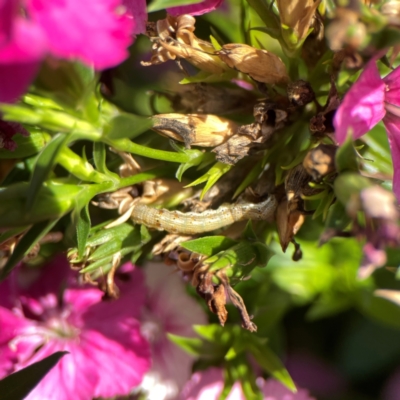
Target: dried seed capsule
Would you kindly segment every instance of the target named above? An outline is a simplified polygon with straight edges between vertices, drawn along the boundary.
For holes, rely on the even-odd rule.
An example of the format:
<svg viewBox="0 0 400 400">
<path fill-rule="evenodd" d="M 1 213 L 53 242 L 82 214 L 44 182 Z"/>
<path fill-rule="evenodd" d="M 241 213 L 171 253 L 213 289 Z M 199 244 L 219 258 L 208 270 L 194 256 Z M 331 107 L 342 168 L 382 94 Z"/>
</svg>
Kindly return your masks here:
<svg viewBox="0 0 400 400">
<path fill-rule="evenodd" d="M 221 144 L 228 140 L 236 132 L 238 128 L 237 124 L 231 121 L 215 115 L 205 114 L 180 114 L 172 113 L 170 114 L 160 114 L 152 117 L 154 122 L 153 129 L 157 132 L 165 136 L 184 142 L 187 148 L 193 145 L 204 147 L 213 147 Z"/>
<path fill-rule="evenodd" d="M 255 80 L 259 82 L 270 84 L 286 84 L 289 80 L 285 65 L 279 57 L 272 53 L 265 50 L 258 49 L 244 44 L 227 44 L 222 47 L 222 50 L 215 53 L 219 55 L 221 60 L 225 62 L 229 67 L 234 68 L 242 72 L 247 74 Z"/>
<path fill-rule="evenodd" d="M 287 93 L 289 100 L 293 105 L 298 106 L 303 106 L 311 102 L 315 99 L 315 95 L 313 90 L 310 84 L 303 80 L 298 80 L 288 84 Z"/>
<path fill-rule="evenodd" d="M 337 146 L 333 145 L 325 144 L 321 144 L 313 149 L 309 151 L 303 161 L 303 166 L 311 177 L 316 181 L 329 174 L 335 170 L 335 157 Z"/>
</svg>

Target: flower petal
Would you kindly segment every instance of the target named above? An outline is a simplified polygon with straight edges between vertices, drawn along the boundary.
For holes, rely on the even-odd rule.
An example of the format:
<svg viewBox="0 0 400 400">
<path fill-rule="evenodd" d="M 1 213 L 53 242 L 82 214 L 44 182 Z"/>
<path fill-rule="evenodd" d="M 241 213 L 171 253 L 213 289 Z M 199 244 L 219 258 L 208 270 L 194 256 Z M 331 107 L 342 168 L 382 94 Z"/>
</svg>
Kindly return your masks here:
<svg viewBox="0 0 400 400">
<path fill-rule="evenodd" d="M 383 121 L 385 125 L 388 134 L 388 138 L 391 150 L 393 165 L 394 174 L 393 179 L 393 191 L 398 201 L 400 202 L 400 118 L 394 115 L 387 113 Z"/>
<path fill-rule="evenodd" d="M 134 24 L 133 33 L 134 35 L 143 33 L 146 31 L 147 13 L 147 9 L 146 0 L 123 0 L 123 4 L 127 9 L 129 15 L 133 18 Z"/>
<path fill-rule="evenodd" d="M 140 269 L 132 267 L 129 271 L 121 273 L 118 271 L 116 275 L 116 281 L 120 294 L 118 299 L 114 299 L 102 301 L 94 305 L 85 313 L 84 318 L 86 324 L 99 330 L 108 330 L 110 327 L 110 321 L 117 321 L 129 318 L 138 318 L 141 314 L 145 302 L 146 292 L 146 288 L 144 284 L 144 276 Z M 124 271 L 124 265 L 119 269 Z M 133 264 L 127 263 L 131 266 Z"/>
<path fill-rule="evenodd" d="M 94 363 L 96 369 L 87 373 L 97 373 L 100 379 L 96 386 L 93 397 L 112 397 L 118 395 L 128 394 L 131 389 L 139 385 L 150 366 L 150 350 L 147 342 L 140 334 L 140 327 L 138 322 L 127 325 L 122 329 L 121 325 L 112 327 L 112 337 L 109 331 L 105 337 L 102 333 L 91 330 L 83 332 L 80 338 L 81 342 L 81 347 L 85 349 L 87 355 Z"/>
<path fill-rule="evenodd" d="M 153 363 L 152 372 L 156 373 L 163 380 L 170 381 L 170 386 L 175 385 L 179 390 L 190 376 L 193 357 L 183 351 L 167 339 L 167 333 L 189 337 L 194 337 L 192 325 L 197 324 L 207 324 L 207 319 L 205 313 L 197 302 L 189 297 L 185 289 L 185 284 L 179 275 L 161 263 L 148 263 L 145 269 L 148 292 L 148 298 L 146 311 L 142 317 L 142 331 L 144 335 L 150 342 L 152 347 Z"/>
<path fill-rule="evenodd" d="M 21 18 L 14 19 L 12 34 L 8 41 L 3 43 L 0 49 L 0 102 L 13 102 L 17 100 L 19 96 L 23 94 L 35 76 L 39 68 L 41 58 L 45 55 L 46 47 L 45 40 L 41 31 L 37 26 Z"/>
<path fill-rule="evenodd" d="M 186 14 L 195 15 L 201 15 L 212 11 L 219 7 L 223 0 L 205 0 L 199 3 L 190 5 L 173 7 L 167 9 L 167 12 L 172 15 L 175 16 Z"/>
<path fill-rule="evenodd" d="M 385 89 L 385 85 L 380 76 L 377 68 L 375 59 L 372 59 L 367 65 L 357 81 L 353 85 L 344 98 L 335 115 L 334 120 L 336 139 L 340 144 L 344 142 L 347 136 L 349 129 L 352 129 L 353 139 L 357 139 L 367 132 L 381 120 L 385 115 L 384 103 Z"/>
<path fill-rule="evenodd" d="M 42 28 L 46 35 L 50 51 L 56 56 L 72 59 L 77 59 L 98 69 L 102 69 L 116 65 L 128 57 L 127 48 L 132 42 L 131 36 L 133 25 L 132 19 L 126 14 L 118 14 L 118 7 L 122 3 L 118 0 L 87 0 L 83 1 L 75 0 L 59 0 L 55 1 L 41 0 L 29 0 L 28 5 L 29 15 Z"/>
<path fill-rule="evenodd" d="M 0 0 L 0 46 L 3 46 L 6 42 L 10 40 L 12 32 L 13 23 L 16 15 L 18 11 L 18 0 Z"/>
<path fill-rule="evenodd" d="M 385 99 L 387 103 L 393 104 L 397 106 L 400 106 L 400 67 L 398 67 L 395 69 L 383 79 L 383 80 L 386 85 L 386 90 Z"/>
<path fill-rule="evenodd" d="M 47 399 L 68 400 L 72 399 L 77 400 L 84 400 L 91 399 L 94 395 L 95 388 L 99 380 L 99 376 L 96 372 L 97 366 L 91 361 L 91 354 L 87 352 L 76 342 L 61 340 L 54 340 L 47 343 L 34 354 L 27 364 L 28 365 L 41 360 L 57 351 L 69 351 L 46 375 L 30 393 L 25 400 L 43 400 Z M 20 370 L 27 365 L 19 365 Z"/>
</svg>

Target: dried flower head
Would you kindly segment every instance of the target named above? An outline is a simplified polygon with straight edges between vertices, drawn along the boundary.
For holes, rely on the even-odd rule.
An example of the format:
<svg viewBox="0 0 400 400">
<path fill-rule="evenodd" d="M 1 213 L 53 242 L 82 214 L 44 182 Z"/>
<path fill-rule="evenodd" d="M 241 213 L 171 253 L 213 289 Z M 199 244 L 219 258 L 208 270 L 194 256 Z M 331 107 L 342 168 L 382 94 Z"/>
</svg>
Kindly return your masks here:
<svg viewBox="0 0 400 400">
<path fill-rule="evenodd" d="M 160 20 L 155 24 L 149 24 L 147 34 L 153 42 L 153 54 L 150 62 L 141 62 L 145 66 L 160 64 L 169 60 L 184 59 L 201 70 L 215 74 L 221 73 L 228 69 L 226 65 L 220 61 L 218 57 L 213 54 L 215 50 L 211 43 L 201 40 L 194 35 L 194 29 L 195 19 L 190 15 L 183 15 L 176 17 L 168 15 L 166 19 Z"/>
<path fill-rule="evenodd" d="M 256 81 L 271 84 L 286 84 L 289 80 L 285 65 L 279 57 L 272 53 L 265 50 L 258 49 L 245 44 L 226 44 L 215 54 L 218 54 L 221 60 L 225 62 L 230 68 L 233 68 L 247 74 Z"/>
<path fill-rule="evenodd" d="M 173 113 L 169 114 L 160 114 L 152 117 L 154 122 L 153 129 L 157 132 L 165 136 L 184 142 L 187 147 L 194 145 L 204 147 L 213 147 L 221 144 L 228 140 L 238 130 L 238 125 L 231 121 L 215 115 L 205 114 L 178 114 Z"/>
<path fill-rule="evenodd" d="M 277 0 L 277 5 L 279 10 L 281 25 L 282 35 L 289 49 L 295 49 L 307 37 L 315 14 L 320 1 L 308 0 L 295 0 L 289 1 L 281 0 Z"/>
</svg>

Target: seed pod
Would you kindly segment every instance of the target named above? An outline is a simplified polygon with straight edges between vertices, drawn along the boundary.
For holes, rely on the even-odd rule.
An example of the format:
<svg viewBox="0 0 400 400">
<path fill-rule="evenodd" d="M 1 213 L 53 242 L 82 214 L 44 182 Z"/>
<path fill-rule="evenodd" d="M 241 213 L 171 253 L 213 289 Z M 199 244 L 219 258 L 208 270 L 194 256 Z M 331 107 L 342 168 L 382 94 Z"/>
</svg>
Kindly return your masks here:
<svg viewBox="0 0 400 400">
<path fill-rule="evenodd" d="M 316 181 L 329 174 L 335 170 L 335 157 L 337 146 L 333 145 L 325 144 L 321 144 L 313 149 L 309 151 L 303 161 L 303 166 L 311 177 Z"/>
<path fill-rule="evenodd" d="M 285 65 L 279 57 L 272 53 L 265 50 L 258 49 L 244 44 L 227 44 L 222 47 L 222 50 L 216 52 L 222 61 L 224 61 L 229 67 L 234 68 L 242 72 L 247 74 L 255 80 L 259 82 L 270 84 L 286 84 L 289 80 Z"/>
<path fill-rule="evenodd" d="M 287 94 L 290 102 L 295 106 L 303 106 L 309 103 L 315 99 L 315 94 L 310 84 L 303 80 L 297 80 L 297 81 L 290 83 L 287 88 Z"/>
<path fill-rule="evenodd" d="M 290 242 L 292 242 L 296 233 L 297 233 L 303 224 L 305 220 L 304 214 L 300 211 L 296 209 L 292 210 L 293 204 L 289 206 L 289 202 L 285 199 L 279 204 L 277 209 L 276 216 L 277 229 L 280 242 L 283 251 L 285 252 Z"/>
<path fill-rule="evenodd" d="M 218 116 L 209 114 L 180 114 L 173 113 L 169 114 L 160 114 L 152 117 L 154 122 L 153 128 L 156 132 L 168 137 L 178 140 L 185 143 L 186 147 L 190 147 L 192 145 L 204 147 L 213 147 L 221 144 L 227 141 L 237 131 L 238 127 L 236 123 Z"/>
</svg>

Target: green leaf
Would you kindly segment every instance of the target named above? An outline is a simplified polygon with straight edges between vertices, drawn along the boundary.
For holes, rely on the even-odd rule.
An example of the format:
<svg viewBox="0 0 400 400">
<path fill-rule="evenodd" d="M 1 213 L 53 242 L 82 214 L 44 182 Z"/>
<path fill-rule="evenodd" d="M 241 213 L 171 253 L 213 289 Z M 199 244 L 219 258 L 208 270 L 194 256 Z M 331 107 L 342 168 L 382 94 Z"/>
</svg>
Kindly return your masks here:
<svg viewBox="0 0 400 400">
<path fill-rule="evenodd" d="M 112 139 L 128 138 L 132 139 L 138 136 L 149 129 L 153 127 L 153 122 L 151 118 L 125 113 L 121 113 L 121 114 L 113 118 L 105 129 L 105 135 Z"/>
<path fill-rule="evenodd" d="M 78 216 L 78 220 L 76 225 L 77 237 L 77 241 L 78 255 L 80 258 L 83 257 L 86 246 L 87 240 L 89 236 L 90 228 L 91 224 L 89 211 L 88 209 L 89 205 L 88 204 L 83 208 L 81 209 Z"/>
<path fill-rule="evenodd" d="M 102 259 L 115 254 L 121 250 L 122 248 L 122 241 L 114 238 L 112 240 L 103 244 L 96 249 L 90 256 L 88 260 L 90 261 Z"/>
<path fill-rule="evenodd" d="M 295 385 L 287 370 L 285 368 L 278 356 L 263 343 L 255 336 L 249 336 L 249 341 L 248 345 L 250 351 L 260 366 L 266 371 L 279 381 L 290 390 L 295 393 L 297 390 Z"/>
<path fill-rule="evenodd" d="M 56 219 L 52 221 L 46 221 L 40 222 L 32 226 L 22 238 L 21 238 L 7 262 L 1 271 L 0 276 L 0 281 L 6 278 L 6 277 L 16 265 L 20 261 L 22 260 L 25 255 L 32 249 L 34 245 L 50 231 L 57 221 Z"/>
<path fill-rule="evenodd" d="M 335 158 L 337 170 L 339 172 L 349 171 L 353 171 L 357 172 L 359 171 L 358 162 L 358 156 L 355 150 L 352 137 L 351 135 L 348 135 L 345 142 L 337 150 Z"/>
<path fill-rule="evenodd" d="M 228 172 L 233 166 L 226 164 L 218 162 L 208 170 L 205 174 L 185 187 L 190 187 L 195 186 L 206 181 L 207 182 L 202 191 L 200 196 L 200 200 L 202 200 L 204 196 L 211 187 L 219 180 L 221 176 Z"/>
<path fill-rule="evenodd" d="M 233 196 L 233 200 L 234 199 L 241 193 L 254 181 L 255 181 L 260 174 L 263 170 L 265 165 L 265 160 L 263 159 L 259 161 L 258 161 L 251 171 L 247 174 L 245 178 L 240 184 L 236 190 Z"/>
<path fill-rule="evenodd" d="M 328 216 L 326 220 L 325 227 L 327 229 L 333 229 L 339 232 L 346 228 L 349 224 L 351 220 L 349 216 L 347 215 L 345 207 L 341 202 L 337 201 L 329 208 Z"/>
<path fill-rule="evenodd" d="M 280 31 L 280 28 L 278 24 L 278 17 L 274 14 L 272 5 L 270 1 L 262 0 L 247 0 L 247 2 L 256 12 L 268 28 L 274 31 Z"/>
<path fill-rule="evenodd" d="M 361 289 L 357 294 L 356 300 L 359 308 L 362 313 L 386 325 L 391 326 L 397 329 L 400 329 L 400 307 L 385 298 L 374 296 L 373 292 L 366 289 Z"/>
<path fill-rule="evenodd" d="M 349 201 L 355 196 L 359 195 L 360 191 L 371 186 L 372 184 L 367 178 L 360 175 L 356 173 L 350 172 L 340 174 L 335 180 L 334 185 L 334 191 L 337 198 L 342 204 L 346 206 Z"/>
<path fill-rule="evenodd" d="M 169 333 L 167 333 L 168 338 L 174 343 L 190 354 L 194 355 L 195 356 L 201 356 L 202 354 L 203 346 L 203 342 L 201 339 L 197 338 L 190 338 L 184 337 Z"/>
<path fill-rule="evenodd" d="M 4 400 L 23 400 L 37 385 L 45 376 L 58 362 L 68 352 L 64 351 L 59 351 L 47 357 L 40 361 L 34 363 L 0 380 L 0 388 L 1 398 Z"/>
<path fill-rule="evenodd" d="M 58 154 L 66 142 L 68 138 L 68 136 L 64 134 L 57 134 L 46 146 L 39 155 L 36 161 L 27 195 L 26 204 L 26 210 L 27 212 L 31 211 L 37 198 L 40 189 L 43 183 L 47 178 L 49 174 L 52 169 L 55 162 Z"/>
<path fill-rule="evenodd" d="M 148 8 L 148 13 L 161 10 L 172 7 L 190 5 L 199 3 L 203 0 L 154 0 L 150 5 Z"/>
<path fill-rule="evenodd" d="M 209 236 L 184 242 L 180 244 L 180 246 L 190 251 L 208 256 L 211 256 L 219 252 L 227 249 L 235 245 L 238 242 L 224 236 Z"/>
<path fill-rule="evenodd" d="M 95 142 L 93 146 L 93 157 L 95 165 L 97 169 L 97 170 L 111 178 L 114 182 L 119 182 L 119 176 L 108 169 L 106 163 L 106 153 L 105 144 L 101 142 Z"/>
</svg>

